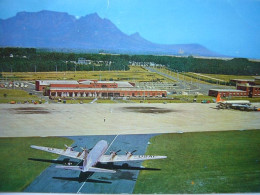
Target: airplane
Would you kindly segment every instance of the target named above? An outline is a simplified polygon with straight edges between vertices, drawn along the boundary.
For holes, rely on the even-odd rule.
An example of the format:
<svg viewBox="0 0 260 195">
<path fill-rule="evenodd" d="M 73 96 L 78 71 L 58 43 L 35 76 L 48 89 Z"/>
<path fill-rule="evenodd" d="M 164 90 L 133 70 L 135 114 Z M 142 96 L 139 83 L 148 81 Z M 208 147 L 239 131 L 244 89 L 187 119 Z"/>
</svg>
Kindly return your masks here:
<svg viewBox="0 0 260 195">
<path fill-rule="evenodd" d="M 98 163 L 111 163 L 115 162 L 132 161 L 139 161 L 157 159 L 163 159 L 167 158 L 167 156 L 163 156 L 141 155 L 133 155 L 133 153 L 137 151 L 135 150 L 131 152 L 127 152 L 126 155 L 118 155 L 116 154 L 122 150 L 119 150 L 115 152 L 111 152 L 110 155 L 105 155 L 106 152 L 108 148 L 108 143 L 104 140 L 100 140 L 90 151 L 82 148 L 82 152 L 77 152 L 72 149 L 76 147 L 70 147 L 66 146 L 66 149 L 60 149 L 48 147 L 31 145 L 30 147 L 36 149 L 65 156 L 68 157 L 75 158 L 81 160 L 83 160 L 83 165 L 81 166 L 56 166 L 56 168 L 71 170 L 75 170 L 83 172 L 96 172 L 111 173 L 115 173 L 116 171 L 108 169 L 98 168 L 94 166 Z"/>
<path fill-rule="evenodd" d="M 239 108 L 246 108 L 250 107 L 251 104 L 250 101 L 246 100 L 223 100 L 220 95 L 219 93 L 217 96 L 216 103 L 218 103 L 217 108 L 222 109 L 237 108 L 241 107 Z"/>
</svg>

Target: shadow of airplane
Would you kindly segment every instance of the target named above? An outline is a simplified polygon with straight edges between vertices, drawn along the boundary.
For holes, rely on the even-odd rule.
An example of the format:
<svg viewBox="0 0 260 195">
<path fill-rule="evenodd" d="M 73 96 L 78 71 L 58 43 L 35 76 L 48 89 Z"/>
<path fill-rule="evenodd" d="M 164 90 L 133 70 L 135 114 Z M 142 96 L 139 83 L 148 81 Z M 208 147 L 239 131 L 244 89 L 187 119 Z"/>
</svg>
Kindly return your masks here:
<svg viewBox="0 0 260 195">
<path fill-rule="evenodd" d="M 106 183 L 109 184 L 113 182 L 92 179 L 88 178 L 90 177 L 95 173 L 93 172 L 80 172 L 79 176 L 77 177 L 51 177 L 54 179 L 64 180 L 71 181 L 76 181 L 80 183 L 83 182 L 103 183 Z M 100 168 L 116 170 L 120 169 L 127 170 L 144 170 L 157 171 L 162 170 L 157 168 L 152 168 L 138 167 L 130 166 L 126 163 L 125 163 L 121 165 L 116 165 L 113 163 L 101 164 L 103 163 L 97 163 L 95 167 Z M 84 161 L 79 162 L 75 161 L 70 161 L 69 157 L 62 160 L 56 160 L 42 159 L 32 158 L 28 158 L 28 160 L 43 162 L 66 165 L 77 166 L 82 166 L 82 162 Z"/>
<path fill-rule="evenodd" d="M 80 172 L 79 176 L 77 177 L 53 177 L 51 178 L 61 180 L 72 181 L 76 181 L 80 183 L 84 182 L 99 183 L 105 183 L 110 184 L 113 182 L 107 181 L 92 179 L 88 178 L 90 177 L 95 173 L 93 172 Z"/>
<path fill-rule="evenodd" d="M 28 158 L 28 160 L 38 161 L 43 162 L 53 163 L 55 164 L 70 165 L 75 166 L 79 164 L 79 160 L 78 162 L 76 161 L 69 161 L 72 159 L 67 158 L 62 159 L 64 160 L 56 160 L 42 159 L 32 158 Z"/>
<path fill-rule="evenodd" d="M 160 171 L 161 169 L 156 168 L 152 168 L 138 167 L 130 166 L 126 163 L 125 163 L 121 165 L 116 165 L 113 163 L 101 164 L 103 163 L 97 163 L 95 167 L 100 168 L 109 169 L 113 169 L 118 170 L 116 169 L 133 170 L 145 170 Z M 32 158 L 28 158 L 28 160 L 38 161 L 42 162 L 46 162 L 50 163 L 66 165 L 77 166 L 77 165 L 80 166 L 82 165 L 82 162 L 72 161 L 71 162 L 69 158 L 66 158 L 62 160 L 56 160 L 42 159 Z"/>
<path fill-rule="evenodd" d="M 162 170 L 157 168 L 152 168 L 138 167 L 130 166 L 126 163 L 125 163 L 121 165 L 116 165 L 113 163 L 109 163 L 105 164 L 97 163 L 98 164 L 94 167 L 108 169 L 113 169 L 118 170 L 116 169 L 131 170 L 148 170 L 157 171 Z"/>
<path fill-rule="evenodd" d="M 215 107 L 210 107 L 211 109 L 220 110 L 219 108 Z"/>
</svg>

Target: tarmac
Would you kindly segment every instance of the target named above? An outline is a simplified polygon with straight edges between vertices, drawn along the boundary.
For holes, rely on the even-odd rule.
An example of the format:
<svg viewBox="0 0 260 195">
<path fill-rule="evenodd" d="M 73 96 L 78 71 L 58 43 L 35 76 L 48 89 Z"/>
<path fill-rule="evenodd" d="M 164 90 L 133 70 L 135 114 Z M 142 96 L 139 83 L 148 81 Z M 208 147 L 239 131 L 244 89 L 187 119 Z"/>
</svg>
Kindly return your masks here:
<svg viewBox="0 0 260 195">
<path fill-rule="evenodd" d="M 71 136 L 96 135 L 140 134 L 171 133 L 214 131 L 237 130 L 259 129 L 260 125 L 260 112 L 246 112 L 234 110 L 217 110 L 215 103 L 208 104 L 194 103 L 150 104 L 146 103 L 112 104 L 42 104 L 38 105 L 26 104 L 0 104 L 0 137 L 19 137 L 42 136 Z M 260 103 L 254 105 L 259 107 Z"/>
</svg>

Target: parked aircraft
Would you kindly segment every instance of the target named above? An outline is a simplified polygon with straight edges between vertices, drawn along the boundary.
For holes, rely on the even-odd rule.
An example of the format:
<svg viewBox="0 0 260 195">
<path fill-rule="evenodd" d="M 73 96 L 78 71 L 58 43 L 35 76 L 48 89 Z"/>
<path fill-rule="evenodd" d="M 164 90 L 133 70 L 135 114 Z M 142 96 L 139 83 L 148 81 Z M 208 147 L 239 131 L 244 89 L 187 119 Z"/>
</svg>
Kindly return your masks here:
<svg viewBox="0 0 260 195">
<path fill-rule="evenodd" d="M 162 159 L 167 158 L 167 156 L 163 156 L 141 155 L 133 155 L 133 153 L 137 150 L 135 150 L 131 152 L 127 152 L 126 155 L 117 155 L 117 153 L 122 150 L 120 150 L 116 152 L 111 152 L 110 155 L 105 155 L 106 152 L 108 148 L 108 144 L 106 140 L 101 140 L 95 145 L 91 151 L 86 150 L 88 149 L 83 149 L 82 152 L 78 152 L 73 150 L 73 147 L 70 147 L 66 146 L 66 150 L 47 147 L 31 145 L 31 149 L 32 148 L 44 151 L 61 155 L 69 157 L 78 159 L 83 160 L 83 165 L 81 166 L 56 166 L 56 168 L 66 169 L 71 170 L 76 170 L 84 172 L 98 172 L 115 173 L 116 171 L 108 169 L 104 169 L 95 167 L 95 166 L 98 162 L 102 163 L 106 163 L 128 161 L 139 161 L 157 159 Z"/>
<path fill-rule="evenodd" d="M 246 100 L 223 100 L 220 95 L 219 93 L 217 96 L 216 103 L 218 103 L 217 108 L 222 109 L 237 108 L 241 107 L 242 108 L 246 108 L 250 107 L 251 104 L 250 101 Z"/>
</svg>

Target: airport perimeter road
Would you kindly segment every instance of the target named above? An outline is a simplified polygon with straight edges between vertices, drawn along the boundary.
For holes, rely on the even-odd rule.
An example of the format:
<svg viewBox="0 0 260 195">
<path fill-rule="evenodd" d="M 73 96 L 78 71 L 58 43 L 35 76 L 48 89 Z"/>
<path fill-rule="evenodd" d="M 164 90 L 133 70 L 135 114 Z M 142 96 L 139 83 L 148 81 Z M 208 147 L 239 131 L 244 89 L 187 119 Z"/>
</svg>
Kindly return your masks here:
<svg viewBox="0 0 260 195">
<path fill-rule="evenodd" d="M 206 84 L 195 82 L 189 83 L 191 82 L 184 81 L 173 76 L 159 71 L 150 67 L 146 67 L 146 69 L 152 72 L 156 72 L 156 73 L 161 75 L 170 79 L 173 79 L 179 82 L 178 83 L 179 90 L 193 93 L 196 92 L 202 93 L 203 94 L 208 95 L 208 91 L 211 89 L 236 89 L 232 86 L 214 85 Z M 181 78 L 181 75 L 180 76 Z"/>
<path fill-rule="evenodd" d="M 152 104 L 138 103 L 124 104 L 43 104 L 39 105 L 25 104 L 0 104 L 0 137 L 17 137 L 40 136 L 59 136 L 104 135 L 131 134 L 166 133 L 206 131 L 236 130 L 255 129 L 259 129 L 260 122 L 260 112 L 245 112 L 233 110 L 217 110 L 214 103 L 208 104 L 192 103 Z M 259 108 L 260 104 L 252 104 L 258 106 Z"/>
<path fill-rule="evenodd" d="M 117 163 L 107 166 L 104 164 L 102 168 L 113 169 L 118 171 L 112 174 L 110 173 L 95 173 L 92 175 L 87 175 L 79 177 L 80 173 L 79 171 L 74 171 L 55 168 L 56 164 L 53 164 L 44 171 L 26 188 L 24 192 L 57 193 L 73 193 L 110 194 L 119 194 L 123 193 L 130 194 L 133 192 L 134 188 L 139 172 L 138 168 L 141 166 L 141 162 L 132 162 L 127 165 L 122 166 L 123 163 Z M 76 141 L 73 145 L 78 147 L 74 149 L 80 151 L 80 147 L 86 147 L 89 149 L 93 147 L 99 140 L 105 140 L 113 143 L 106 153 L 107 155 L 111 151 L 116 151 L 120 149 L 123 150 L 117 154 L 125 154 L 125 151 L 129 151 L 138 150 L 134 153 L 142 155 L 145 153 L 149 139 L 154 135 L 113 135 L 109 136 L 83 136 L 67 137 Z M 145 171 L 153 171 L 156 172 L 161 170 L 142 170 Z M 65 159 L 64 157 L 60 157 L 59 160 Z M 41 164 L 46 162 L 37 162 Z M 77 160 L 71 159 L 72 162 Z M 41 157 L 40 155 L 38 161 Z"/>
</svg>

